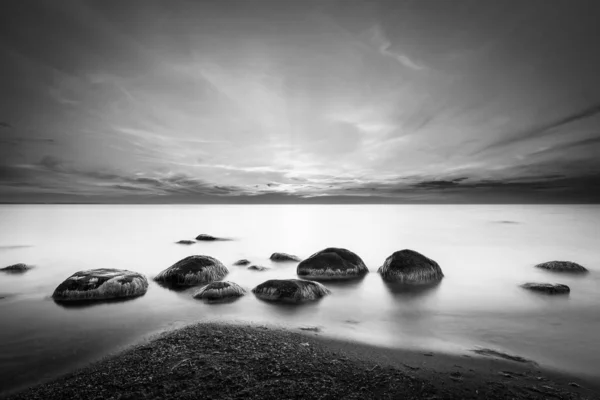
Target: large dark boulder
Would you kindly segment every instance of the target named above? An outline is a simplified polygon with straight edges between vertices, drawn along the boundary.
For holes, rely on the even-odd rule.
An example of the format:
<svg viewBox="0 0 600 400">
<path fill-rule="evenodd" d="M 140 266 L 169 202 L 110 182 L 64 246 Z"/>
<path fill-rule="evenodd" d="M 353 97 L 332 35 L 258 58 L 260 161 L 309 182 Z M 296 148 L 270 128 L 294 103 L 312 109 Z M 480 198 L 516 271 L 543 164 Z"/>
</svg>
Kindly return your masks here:
<svg viewBox="0 0 600 400">
<path fill-rule="evenodd" d="M 268 280 L 251 290 L 257 297 L 263 300 L 282 302 L 297 303 L 308 301 L 313 301 L 331 293 L 329 289 L 317 282 L 295 279 L 287 279 L 283 280 Z"/>
<path fill-rule="evenodd" d="M 567 261 L 551 261 L 539 264 L 534 267 L 547 270 L 555 272 L 578 273 L 585 273 L 589 271 L 586 268 L 576 263 Z"/>
<path fill-rule="evenodd" d="M 285 253 L 275 252 L 270 256 L 270 260 L 278 262 L 289 261 L 297 262 L 300 261 L 300 258 L 294 255 L 289 254 Z"/>
<path fill-rule="evenodd" d="M 25 272 L 31 269 L 32 267 L 23 263 L 18 263 L 0 269 L 0 271 L 2 271 L 12 273 L 20 273 Z"/>
<path fill-rule="evenodd" d="M 225 300 L 238 297 L 245 295 L 246 290 L 234 282 L 224 281 L 215 281 L 217 282 L 212 282 L 202 288 L 194 294 L 193 298 L 214 301 Z"/>
<path fill-rule="evenodd" d="M 226 267 L 218 260 L 212 257 L 203 255 L 193 255 L 185 258 L 159 273 L 154 279 L 156 281 L 175 286 L 193 286 L 223 279 L 228 272 Z"/>
<path fill-rule="evenodd" d="M 52 296 L 55 301 L 66 301 L 103 300 L 134 297 L 142 295 L 146 293 L 148 286 L 148 282 L 145 276 L 136 272 L 125 270 L 103 268 L 77 272 L 61 283 L 55 290 Z"/>
<path fill-rule="evenodd" d="M 382 266 L 377 270 L 385 281 L 407 284 L 430 284 L 440 281 L 444 276 L 438 263 L 415 251 L 405 249 L 394 253 L 387 258 Z"/>
<path fill-rule="evenodd" d="M 567 285 L 561 284 L 539 283 L 524 283 L 521 287 L 532 291 L 541 292 L 547 294 L 566 294 L 570 293 L 570 289 Z"/>
<path fill-rule="evenodd" d="M 312 255 L 298 264 L 297 269 L 297 275 L 303 278 L 321 280 L 355 279 L 363 276 L 369 272 L 362 259 L 354 253 L 346 249 L 340 248 L 327 248 Z"/>
</svg>

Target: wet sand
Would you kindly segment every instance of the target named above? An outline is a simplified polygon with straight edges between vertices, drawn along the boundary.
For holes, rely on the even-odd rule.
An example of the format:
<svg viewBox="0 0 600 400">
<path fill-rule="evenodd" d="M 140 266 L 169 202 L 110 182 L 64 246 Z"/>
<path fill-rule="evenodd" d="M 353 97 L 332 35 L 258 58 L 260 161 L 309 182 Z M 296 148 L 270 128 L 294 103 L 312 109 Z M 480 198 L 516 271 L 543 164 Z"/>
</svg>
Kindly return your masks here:
<svg viewBox="0 0 600 400">
<path fill-rule="evenodd" d="M 309 330 L 286 330 L 262 326 L 201 323 L 159 335 L 151 340 L 50 382 L 41 384 L 12 395 L 11 399 L 156 399 L 162 398 L 265 399 L 303 398 L 308 399 L 476 399 L 539 399 L 543 398 L 566 399 L 600 399 L 600 384 L 585 379 L 540 369 L 535 363 L 524 360 L 501 359 L 502 354 L 472 355 L 460 356 L 384 348 L 324 338 L 317 332 Z"/>
</svg>

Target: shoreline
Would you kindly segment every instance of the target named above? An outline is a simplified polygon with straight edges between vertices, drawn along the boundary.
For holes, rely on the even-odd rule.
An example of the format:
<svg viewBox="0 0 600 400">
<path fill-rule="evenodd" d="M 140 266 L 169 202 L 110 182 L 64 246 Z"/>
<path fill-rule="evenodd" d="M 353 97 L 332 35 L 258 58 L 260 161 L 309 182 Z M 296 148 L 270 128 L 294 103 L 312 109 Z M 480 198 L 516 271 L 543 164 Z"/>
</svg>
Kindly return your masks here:
<svg viewBox="0 0 600 400">
<path fill-rule="evenodd" d="M 299 397 L 306 398 L 348 398 L 461 399 L 478 398 L 503 399 L 508 397 L 517 399 L 544 398 L 591 399 L 600 397 L 600 384 L 587 379 L 538 367 L 533 364 L 477 355 L 457 355 L 388 348 L 324 337 L 317 333 L 254 325 L 202 322 L 162 333 L 129 348 L 48 382 L 3 394 L 2 399 L 86 399 L 103 398 L 125 399 L 182 398 L 190 395 L 225 399 L 244 398 L 274 399 Z"/>
</svg>

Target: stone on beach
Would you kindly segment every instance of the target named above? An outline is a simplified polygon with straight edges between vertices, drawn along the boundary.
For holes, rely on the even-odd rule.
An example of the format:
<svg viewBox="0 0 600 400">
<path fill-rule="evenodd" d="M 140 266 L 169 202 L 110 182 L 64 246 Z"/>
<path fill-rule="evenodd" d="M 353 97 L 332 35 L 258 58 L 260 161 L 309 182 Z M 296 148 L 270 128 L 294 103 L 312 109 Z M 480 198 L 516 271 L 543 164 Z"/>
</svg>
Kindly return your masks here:
<svg viewBox="0 0 600 400">
<path fill-rule="evenodd" d="M 246 259 L 241 259 L 233 263 L 233 265 L 238 266 L 242 266 L 250 264 L 250 261 Z"/>
<path fill-rule="evenodd" d="M 198 241 L 219 241 L 226 240 L 228 239 L 222 238 L 221 238 L 206 234 L 201 234 L 196 237 L 197 242 Z"/>
<path fill-rule="evenodd" d="M 543 263 L 538 264 L 534 267 L 538 268 L 556 272 L 582 273 L 589 272 L 586 268 L 576 263 L 567 261 L 551 261 Z"/>
<path fill-rule="evenodd" d="M 0 269 L 0 271 L 9 272 L 24 272 L 30 270 L 32 267 L 26 264 L 22 263 L 18 263 L 16 264 L 10 265 L 6 267 Z"/>
<path fill-rule="evenodd" d="M 209 284 L 203 287 L 192 296 L 197 299 L 212 300 L 222 300 L 231 298 L 238 297 L 245 295 L 246 290 L 237 284 L 233 282 L 225 281 L 216 281 Z"/>
<path fill-rule="evenodd" d="M 263 271 L 268 270 L 269 268 L 262 266 L 257 265 L 253 265 L 247 268 L 248 270 Z"/>
<path fill-rule="evenodd" d="M 297 303 L 307 301 L 311 301 L 319 299 L 331 293 L 329 289 L 317 282 L 297 279 L 289 279 L 279 280 L 275 279 L 266 281 L 255 287 L 252 291 L 257 297 L 264 300 L 286 302 Z"/>
<path fill-rule="evenodd" d="M 104 268 L 81 271 L 77 272 L 68 278 L 57 287 L 52 296 L 54 300 L 59 301 L 107 300 L 112 299 L 134 297 L 142 295 L 146 293 L 148 286 L 148 282 L 145 276 L 136 272 L 124 270 Z"/>
<path fill-rule="evenodd" d="M 275 252 L 270 256 L 270 260 L 279 262 L 284 261 L 292 261 L 296 262 L 300 261 L 300 258 L 294 255 L 289 254 L 285 253 Z"/>
<path fill-rule="evenodd" d="M 562 284 L 538 283 L 525 283 L 520 287 L 533 291 L 540 292 L 548 294 L 567 294 L 571 292 L 569 286 Z"/>
<path fill-rule="evenodd" d="M 192 255 L 181 260 L 159 273 L 154 279 L 159 282 L 179 286 L 193 286 L 203 284 L 222 279 L 228 272 L 227 268 L 218 260 L 212 257 L 204 255 Z"/>
<path fill-rule="evenodd" d="M 444 276 L 438 263 L 415 251 L 405 249 L 394 253 L 387 258 L 382 266 L 378 270 L 384 280 L 392 282 L 407 284 L 428 284 L 440 281 Z"/>
<path fill-rule="evenodd" d="M 297 275 L 304 278 L 312 279 L 325 280 L 354 279 L 362 277 L 369 272 L 362 259 L 354 253 L 346 249 L 340 248 L 326 248 L 312 255 L 297 265 Z"/>
</svg>

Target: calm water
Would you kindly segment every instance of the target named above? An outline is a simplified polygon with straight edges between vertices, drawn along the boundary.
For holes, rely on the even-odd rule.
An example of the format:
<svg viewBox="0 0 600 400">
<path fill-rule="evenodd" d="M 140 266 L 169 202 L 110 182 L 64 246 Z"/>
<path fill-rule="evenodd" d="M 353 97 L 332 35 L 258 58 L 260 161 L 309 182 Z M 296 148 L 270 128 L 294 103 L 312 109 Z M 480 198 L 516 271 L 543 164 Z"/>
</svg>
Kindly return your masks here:
<svg viewBox="0 0 600 400">
<path fill-rule="evenodd" d="M 25 205 L 21 206 L 0 206 L 0 267 L 23 261 L 37 267 L 23 275 L 0 274 L 0 315 L 0 392 L 71 370 L 155 333 L 196 321 L 219 320 L 274 324 L 293 328 L 319 326 L 323 334 L 394 347 L 430 348 L 452 352 L 463 352 L 481 345 L 534 359 L 542 365 L 600 378 L 600 246 L 600 206 L 366 205 L 353 206 L 292 205 L 110 206 L 96 205 Z M 210 305 L 191 298 L 195 289 L 182 292 L 170 291 L 151 282 L 147 295 L 127 302 L 101 304 L 82 308 L 63 308 L 48 297 L 59 283 L 78 270 L 105 267 L 131 269 L 152 277 L 184 256 L 206 253 L 219 259 L 231 269 L 227 278 L 250 289 L 266 279 L 294 277 L 296 264 L 271 263 L 267 257 L 276 250 L 305 257 L 327 246 L 346 247 L 361 256 L 371 271 L 362 282 L 329 285 L 334 294 L 317 303 L 298 306 L 285 306 L 261 302 L 251 294 L 233 303 Z M 438 261 L 446 276 L 438 287 L 424 292 L 400 293 L 390 290 L 375 271 L 390 253 L 405 248 L 412 248 Z M 558 275 L 533 268 L 533 264 L 554 259 L 575 260 L 592 271 L 585 277 Z M 527 292 L 517 286 L 527 281 L 560 282 L 572 287 L 569 297 L 550 297 Z M 236 239 L 228 242 L 202 242 L 189 246 L 173 244 L 180 239 L 192 239 L 201 232 Z M 241 257 L 273 269 L 262 272 L 250 271 L 230 264 Z"/>
</svg>

